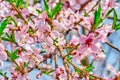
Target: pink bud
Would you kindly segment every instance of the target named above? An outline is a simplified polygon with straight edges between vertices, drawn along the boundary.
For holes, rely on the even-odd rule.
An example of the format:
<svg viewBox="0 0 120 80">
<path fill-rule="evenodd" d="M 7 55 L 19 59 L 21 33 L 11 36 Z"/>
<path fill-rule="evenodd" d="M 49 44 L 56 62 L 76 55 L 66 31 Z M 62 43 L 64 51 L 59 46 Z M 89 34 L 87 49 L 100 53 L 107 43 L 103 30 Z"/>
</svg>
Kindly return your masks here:
<svg viewBox="0 0 120 80">
<path fill-rule="evenodd" d="M 40 73 L 36 75 L 36 78 L 39 79 L 41 77 L 42 73 Z"/>
</svg>

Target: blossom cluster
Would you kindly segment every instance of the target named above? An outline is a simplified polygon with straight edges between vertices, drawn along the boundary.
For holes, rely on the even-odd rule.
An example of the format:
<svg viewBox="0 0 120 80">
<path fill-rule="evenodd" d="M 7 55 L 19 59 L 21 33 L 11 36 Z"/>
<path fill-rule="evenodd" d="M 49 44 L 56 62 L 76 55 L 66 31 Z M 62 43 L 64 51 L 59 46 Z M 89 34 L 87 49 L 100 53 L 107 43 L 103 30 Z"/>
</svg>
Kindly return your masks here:
<svg viewBox="0 0 120 80">
<path fill-rule="evenodd" d="M 115 73 L 113 77 L 103 77 L 92 74 L 92 70 L 96 67 L 93 66 L 94 61 L 99 60 L 103 60 L 106 56 L 102 47 L 102 43 L 106 43 L 110 46 L 119 51 L 118 49 L 108 42 L 107 37 L 115 31 L 120 29 L 120 25 L 117 17 L 116 8 L 120 7 L 118 3 L 114 0 L 40 0 L 41 2 L 37 0 L 0 0 L 0 56 L 0 66 L 4 67 L 4 61 L 12 62 L 9 68 L 10 76 L 2 71 L 0 71 L 2 77 L 0 80 L 9 80 L 9 78 L 12 80 L 30 80 L 29 73 L 35 69 L 39 70 L 39 73 L 35 75 L 37 80 L 44 74 L 53 77 L 50 79 L 59 80 L 114 80 L 120 80 L 120 72 L 114 71 Z M 113 23 L 104 24 L 105 19 L 109 18 L 111 13 L 113 13 Z M 92 59 L 89 64 L 82 63 L 82 60 L 87 61 L 86 56 L 87 58 L 92 55 Z M 59 58 L 63 62 L 58 61 Z"/>
</svg>

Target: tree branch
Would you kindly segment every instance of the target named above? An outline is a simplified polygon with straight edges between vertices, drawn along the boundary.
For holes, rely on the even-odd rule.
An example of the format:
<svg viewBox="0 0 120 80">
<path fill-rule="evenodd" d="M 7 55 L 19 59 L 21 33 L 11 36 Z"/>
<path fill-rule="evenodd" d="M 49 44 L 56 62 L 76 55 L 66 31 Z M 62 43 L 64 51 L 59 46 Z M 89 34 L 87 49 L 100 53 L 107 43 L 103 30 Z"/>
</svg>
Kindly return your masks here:
<svg viewBox="0 0 120 80">
<path fill-rule="evenodd" d="M 67 76 L 68 79 L 66 80 L 72 80 L 72 77 L 71 77 L 69 69 L 66 58 L 65 57 L 64 52 L 62 46 L 58 46 L 58 48 L 60 52 L 60 54 L 62 58 L 64 66 L 66 70 Z"/>
<path fill-rule="evenodd" d="M 116 47 L 112 44 L 110 42 L 106 42 L 107 46 L 108 45 L 119 52 L 120 52 L 120 49 Z"/>
</svg>

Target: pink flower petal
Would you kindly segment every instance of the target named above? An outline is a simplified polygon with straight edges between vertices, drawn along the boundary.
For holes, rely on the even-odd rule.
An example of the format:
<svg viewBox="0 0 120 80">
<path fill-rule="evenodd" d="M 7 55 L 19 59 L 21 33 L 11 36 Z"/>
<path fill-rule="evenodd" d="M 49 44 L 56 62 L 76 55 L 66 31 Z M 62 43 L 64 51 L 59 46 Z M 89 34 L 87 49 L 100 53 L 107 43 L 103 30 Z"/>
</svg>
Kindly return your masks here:
<svg viewBox="0 0 120 80">
<path fill-rule="evenodd" d="M 88 45 L 82 45 L 81 47 L 80 45 L 79 51 L 80 53 L 84 53 L 88 48 Z"/>
<path fill-rule="evenodd" d="M 96 52 L 100 49 L 95 45 L 93 45 L 95 44 L 91 45 L 91 50 Z"/>
<path fill-rule="evenodd" d="M 83 35 L 80 37 L 80 43 L 85 43 L 87 39 L 87 37 Z"/>
</svg>

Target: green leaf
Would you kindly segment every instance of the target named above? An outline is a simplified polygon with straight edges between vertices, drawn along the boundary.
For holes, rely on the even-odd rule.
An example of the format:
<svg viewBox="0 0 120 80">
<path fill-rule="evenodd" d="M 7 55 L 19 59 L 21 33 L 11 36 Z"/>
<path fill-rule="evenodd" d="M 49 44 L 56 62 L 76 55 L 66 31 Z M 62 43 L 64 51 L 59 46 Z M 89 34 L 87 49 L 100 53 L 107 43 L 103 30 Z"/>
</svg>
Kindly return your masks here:
<svg viewBox="0 0 120 80">
<path fill-rule="evenodd" d="M 46 75 L 50 75 L 51 72 L 53 72 L 53 70 L 49 71 L 44 71 L 43 73 Z"/>
<path fill-rule="evenodd" d="M 19 69 L 18 65 L 17 67 L 16 65 L 15 70 L 18 71 Z"/>
<path fill-rule="evenodd" d="M 5 20 L 1 22 L 0 29 L 0 37 L 2 35 L 4 30 L 9 22 L 9 18 L 5 19 Z"/>
<path fill-rule="evenodd" d="M 53 41 L 55 45 L 58 45 L 58 38 L 55 38 Z"/>
<path fill-rule="evenodd" d="M 46 50 L 45 49 L 41 50 L 40 54 L 41 53 L 42 54 L 46 52 Z"/>
<path fill-rule="evenodd" d="M 29 63 L 28 62 L 24 62 L 24 69 L 26 66 L 27 68 Z"/>
<path fill-rule="evenodd" d="M 102 21 L 104 20 L 100 18 L 99 20 L 95 25 L 95 29 L 99 27 L 100 23 L 104 22 Z"/>
<path fill-rule="evenodd" d="M 49 12 L 49 8 L 47 3 L 46 0 L 44 0 L 44 10 L 47 12 Z"/>
<path fill-rule="evenodd" d="M 44 9 L 46 12 L 49 18 L 52 19 L 52 15 L 50 11 L 49 12 L 49 7 L 46 0 L 44 0 Z"/>
<path fill-rule="evenodd" d="M 116 27 L 117 19 L 117 14 L 115 10 L 114 9 L 114 13 L 113 24 L 112 28 L 114 29 Z"/>
<path fill-rule="evenodd" d="M 58 2 L 55 7 L 51 9 L 51 16 L 53 17 L 60 11 L 62 7 L 62 3 L 60 2 Z"/>
<path fill-rule="evenodd" d="M 114 30 L 119 30 L 120 28 L 120 23 L 118 24 L 114 27 Z"/>
<path fill-rule="evenodd" d="M 89 76 L 89 78 L 90 80 L 94 80 L 94 77 L 93 76 Z"/>
<path fill-rule="evenodd" d="M 15 1 L 13 0 L 6 0 L 11 3 Z"/>
<path fill-rule="evenodd" d="M 21 8 L 27 8 L 29 4 L 28 0 L 25 0 L 21 2 L 19 6 Z"/>
<path fill-rule="evenodd" d="M 14 18 L 10 16 L 11 21 L 12 20 L 16 27 L 17 27 L 18 24 L 17 23 Z"/>
<path fill-rule="evenodd" d="M 93 71 L 91 70 L 95 68 L 93 65 L 93 63 L 89 64 L 85 69 L 85 71 L 89 73 L 91 71 Z"/>
<path fill-rule="evenodd" d="M 16 0 L 16 7 L 18 7 L 22 5 L 23 1 L 24 0 Z"/>
<path fill-rule="evenodd" d="M 103 20 L 101 18 L 101 5 L 99 3 L 98 9 L 95 11 L 94 16 L 94 29 L 98 28 L 97 27 L 98 25 L 99 27 L 99 25 Z"/>
<path fill-rule="evenodd" d="M 12 42 L 10 39 L 3 37 L 0 38 L 5 41 Z"/>
<path fill-rule="evenodd" d="M 113 8 L 109 10 L 106 14 L 104 18 L 104 19 L 108 17 L 114 9 L 115 8 Z"/>
<path fill-rule="evenodd" d="M 79 74 L 81 71 L 79 69 L 75 68 L 75 74 Z"/>
<path fill-rule="evenodd" d="M 101 7 L 99 3 L 98 10 L 95 11 L 94 16 L 94 24 L 95 24 L 99 21 L 101 14 Z"/>
<path fill-rule="evenodd" d="M 7 72 L 5 72 L 3 73 L 1 69 L 0 71 L 0 75 L 4 77 L 6 76 Z"/>
<path fill-rule="evenodd" d="M 119 2 L 120 0 L 116 0 L 116 2 Z"/>
<path fill-rule="evenodd" d="M 89 15 L 85 12 L 87 11 L 84 12 L 84 17 L 87 17 Z"/>
<path fill-rule="evenodd" d="M 10 35 L 7 33 L 5 33 L 6 37 L 2 37 L 1 36 L 2 40 L 15 43 L 16 42 L 15 39 L 14 35 L 14 31 L 13 30 L 11 35 Z"/>
<path fill-rule="evenodd" d="M 38 9 L 35 10 L 39 13 L 37 14 L 39 14 L 43 13 Z"/>
<path fill-rule="evenodd" d="M 44 0 L 44 9 L 46 12 L 49 18 L 52 19 L 57 13 L 57 12 L 61 10 L 62 4 L 61 2 L 58 2 L 55 7 L 50 10 L 49 11 L 49 7 L 46 0 Z"/>
<path fill-rule="evenodd" d="M 71 54 L 70 56 L 69 54 L 67 57 L 68 62 L 70 62 L 72 58 Z"/>
<path fill-rule="evenodd" d="M 38 3 L 38 1 L 36 0 L 34 0 L 34 4 Z"/>
<path fill-rule="evenodd" d="M 13 60 L 17 59 L 19 56 L 17 55 L 19 50 L 19 49 L 14 50 L 16 51 L 9 52 L 10 59 Z"/>
<path fill-rule="evenodd" d="M 101 16 L 101 5 L 99 4 L 97 13 L 98 19 L 99 20 Z"/>
<path fill-rule="evenodd" d="M 30 36 L 35 35 L 33 34 L 37 31 L 32 31 L 32 29 L 30 27 L 27 32 L 28 32 Z"/>
<path fill-rule="evenodd" d="M 16 42 L 15 39 L 14 31 L 12 31 L 11 40 L 14 42 Z"/>
</svg>

